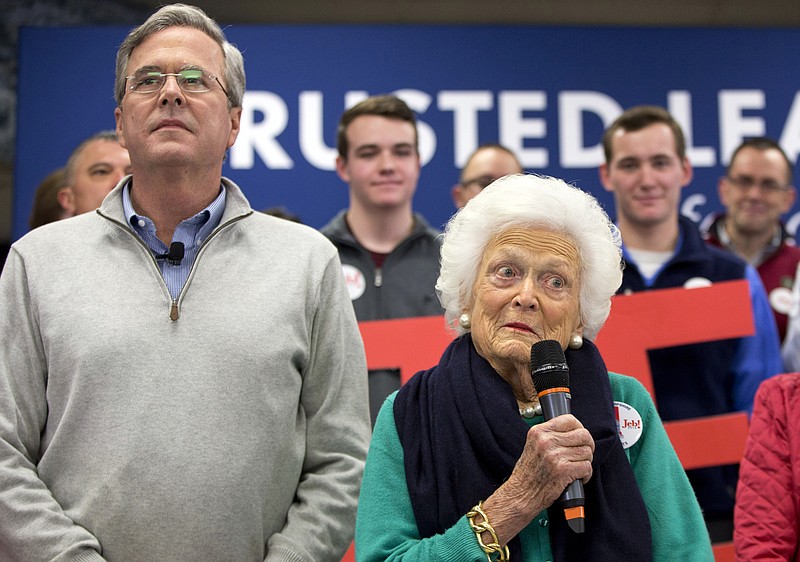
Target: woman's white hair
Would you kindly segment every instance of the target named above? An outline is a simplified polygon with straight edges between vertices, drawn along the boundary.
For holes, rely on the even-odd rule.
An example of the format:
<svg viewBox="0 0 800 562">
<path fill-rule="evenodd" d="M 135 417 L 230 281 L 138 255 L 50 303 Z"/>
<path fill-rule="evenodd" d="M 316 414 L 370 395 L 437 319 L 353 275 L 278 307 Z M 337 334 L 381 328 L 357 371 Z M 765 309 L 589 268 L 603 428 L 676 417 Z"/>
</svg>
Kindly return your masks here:
<svg viewBox="0 0 800 562">
<path fill-rule="evenodd" d="M 466 331 L 458 325 L 457 319 L 471 303 L 473 290 L 487 243 L 497 234 L 511 227 L 544 228 L 569 237 L 576 245 L 579 253 L 581 277 L 580 311 L 585 337 L 594 339 L 610 313 L 611 299 L 622 282 L 621 234 L 595 199 L 589 194 L 559 179 L 544 176 L 515 174 L 494 181 L 451 218 L 445 228 L 441 253 L 441 267 L 436 289 L 445 312 L 446 322 L 460 334 Z"/>
</svg>

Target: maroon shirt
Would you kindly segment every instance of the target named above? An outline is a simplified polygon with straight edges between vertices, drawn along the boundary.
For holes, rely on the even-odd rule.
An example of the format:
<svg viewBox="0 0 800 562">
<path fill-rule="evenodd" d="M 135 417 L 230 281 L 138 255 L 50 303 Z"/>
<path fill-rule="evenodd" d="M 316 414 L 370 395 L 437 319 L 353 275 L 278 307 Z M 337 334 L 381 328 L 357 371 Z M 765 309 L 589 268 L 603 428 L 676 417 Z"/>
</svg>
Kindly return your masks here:
<svg viewBox="0 0 800 562">
<path fill-rule="evenodd" d="M 778 232 L 762 258 L 761 264 L 757 265 L 757 270 L 764 286 L 775 318 L 781 343 L 785 337 L 787 329 L 788 318 L 787 314 L 791 306 L 791 293 L 800 260 L 800 249 L 794 245 L 794 240 L 781 224 Z M 719 215 L 703 235 L 707 243 L 727 250 L 732 251 L 723 241 L 724 236 L 720 236 L 720 229 L 724 228 L 725 215 Z"/>
</svg>

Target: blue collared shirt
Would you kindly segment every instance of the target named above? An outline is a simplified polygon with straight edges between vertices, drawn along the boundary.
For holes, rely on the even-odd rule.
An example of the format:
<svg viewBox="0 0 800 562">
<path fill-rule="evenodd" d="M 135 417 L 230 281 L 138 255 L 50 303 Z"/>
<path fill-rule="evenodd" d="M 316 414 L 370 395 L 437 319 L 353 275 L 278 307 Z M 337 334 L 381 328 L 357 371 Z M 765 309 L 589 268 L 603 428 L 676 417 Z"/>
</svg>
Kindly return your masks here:
<svg viewBox="0 0 800 562">
<path fill-rule="evenodd" d="M 226 192 L 225 185 L 221 185 L 220 194 L 209 206 L 192 217 L 184 220 L 177 227 L 173 235 L 172 242 L 180 242 L 184 244 L 184 257 L 179 264 L 173 265 L 165 259 L 157 259 L 163 278 L 174 301 L 184 286 L 201 245 L 220 223 L 225 206 Z M 143 241 L 155 256 L 167 254 L 169 249 L 156 235 L 156 228 L 151 219 L 136 213 L 131 203 L 130 182 L 123 188 L 123 208 L 124 216 L 128 218 L 128 223 L 132 229 Z"/>
</svg>

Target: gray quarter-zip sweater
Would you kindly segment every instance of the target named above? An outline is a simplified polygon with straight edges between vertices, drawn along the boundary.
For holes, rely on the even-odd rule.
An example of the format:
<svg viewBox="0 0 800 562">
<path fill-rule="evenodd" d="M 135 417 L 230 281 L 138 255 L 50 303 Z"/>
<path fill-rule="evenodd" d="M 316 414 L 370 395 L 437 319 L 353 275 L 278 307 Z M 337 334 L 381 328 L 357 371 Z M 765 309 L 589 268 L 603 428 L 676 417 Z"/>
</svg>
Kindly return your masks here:
<svg viewBox="0 0 800 562">
<path fill-rule="evenodd" d="M 224 179 L 229 194 L 220 226 L 205 240 L 178 300 L 174 304 L 151 253 L 124 222 L 119 184 L 98 211 L 38 228 L 14 244 L 0 279 L 0 560 L 239 561 L 275 560 L 316 562 L 339 560 L 352 538 L 356 503 L 369 437 L 365 362 L 363 347 L 335 248 L 310 228 L 253 211 L 237 186 Z"/>
</svg>

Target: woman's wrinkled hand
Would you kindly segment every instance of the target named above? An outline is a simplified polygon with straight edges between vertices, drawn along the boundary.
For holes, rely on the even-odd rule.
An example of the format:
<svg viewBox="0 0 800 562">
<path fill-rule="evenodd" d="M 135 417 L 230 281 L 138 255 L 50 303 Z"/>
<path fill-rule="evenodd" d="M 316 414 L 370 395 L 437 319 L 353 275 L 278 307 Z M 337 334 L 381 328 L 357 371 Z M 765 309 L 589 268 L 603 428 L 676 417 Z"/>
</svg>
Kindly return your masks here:
<svg viewBox="0 0 800 562">
<path fill-rule="evenodd" d="M 551 506 L 571 482 L 579 479 L 585 483 L 592 477 L 592 462 L 595 445 L 590 433 L 573 415 L 567 414 L 552 419 L 529 429 L 523 451 L 507 481 L 494 492 L 484 503 L 484 511 L 487 513 L 502 544 L 511 539 L 543 510 Z"/>
<path fill-rule="evenodd" d="M 574 416 L 568 414 L 556 417 L 546 422 L 533 427 L 528 431 L 524 450 L 516 464 L 511 477 L 529 502 L 533 517 L 540 511 L 552 505 L 571 482 L 579 479 L 586 483 L 592 476 L 592 462 L 595 445 L 590 433 Z"/>
</svg>

